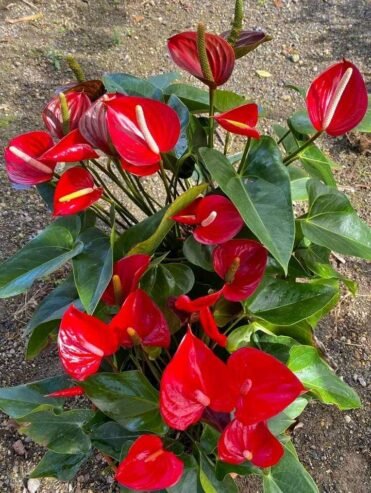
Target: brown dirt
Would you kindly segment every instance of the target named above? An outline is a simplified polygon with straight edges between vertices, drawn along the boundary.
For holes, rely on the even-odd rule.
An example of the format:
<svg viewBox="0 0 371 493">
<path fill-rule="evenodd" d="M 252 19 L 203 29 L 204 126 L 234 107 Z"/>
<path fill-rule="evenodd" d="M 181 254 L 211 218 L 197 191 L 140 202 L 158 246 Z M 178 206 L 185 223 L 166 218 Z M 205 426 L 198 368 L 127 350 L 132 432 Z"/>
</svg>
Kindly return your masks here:
<svg viewBox="0 0 371 493">
<path fill-rule="evenodd" d="M 40 113 L 55 87 L 71 77 L 60 57 L 71 51 L 83 64 L 88 76 L 99 76 L 105 71 L 122 71 L 144 75 L 172 69 L 166 50 L 165 38 L 177 31 L 193 28 L 199 19 L 206 21 L 210 30 L 221 31 L 227 27 L 232 11 L 232 0 L 206 0 L 199 2 L 192 0 L 64 0 L 33 0 L 34 9 L 21 0 L 0 0 L 0 135 L 2 147 L 12 135 L 36 128 L 41 128 Z M 260 27 L 275 37 L 274 41 L 259 48 L 254 57 L 246 57 L 240 63 L 228 87 L 250 95 L 267 109 L 268 118 L 262 126 L 269 129 L 270 119 L 281 120 L 300 105 L 300 97 L 285 87 L 288 82 L 306 86 L 316 73 L 331 62 L 345 55 L 367 72 L 365 62 L 370 51 L 369 22 L 371 12 L 368 0 L 306 0 L 298 1 L 248 0 L 246 9 L 249 28 Z M 334 408 L 313 403 L 301 418 L 303 427 L 294 432 L 294 440 L 301 458 L 317 482 L 322 493 L 367 493 L 370 476 L 367 435 L 370 425 L 367 403 L 369 387 L 370 336 L 367 325 L 370 318 L 370 285 L 369 266 L 361 260 L 347 259 L 341 271 L 359 282 L 360 289 L 357 298 L 345 297 L 340 305 L 321 325 L 317 334 L 338 366 L 338 373 L 360 393 L 364 406 L 361 410 L 343 413 Z M 49 280 L 36 285 L 29 294 L 0 302 L 1 345 L 0 350 L 1 386 L 13 385 L 58 373 L 58 362 L 54 350 L 33 362 L 23 362 L 25 344 L 21 332 L 35 305 L 35 300 L 41 299 L 51 284 Z M 2 168 L 0 174 L 0 210 L 1 258 L 7 258 L 51 220 L 35 192 L 11 190 Z M 342 165 L 337 173 L 341 184 L 365 220 L 370 216 L 370 174 L 366 155 L 344 137 L 325 144 L 333 159 Z M 22 436 L 26 451 L 24 456 L 17 455 L 11 446 L 20 438 L 3 415 L 1 423 L 0 458 L 0 491 L 6 493 L 22 493 L 27 482 L 27 476 L 42 455 L 42 450 Z M 98 455 L 83 469 L 76 480 L 68 484 L 42 479 L 38 493 L 93 493 L 115 491 L 110 474 L 102 473 L 105 467 Z M 40 20 L 12 24 L 7 21 L 40 12 L 44 15 Z M 241 488 L 244 493 L 261 491 L 260 483 L 248 479 Z M 267 69 L 273 76 L 262 80 L 256 74 L 257 69 Z M 299 61 L 295 64 L 289 57 L 299 53 Z"/>
</svg>

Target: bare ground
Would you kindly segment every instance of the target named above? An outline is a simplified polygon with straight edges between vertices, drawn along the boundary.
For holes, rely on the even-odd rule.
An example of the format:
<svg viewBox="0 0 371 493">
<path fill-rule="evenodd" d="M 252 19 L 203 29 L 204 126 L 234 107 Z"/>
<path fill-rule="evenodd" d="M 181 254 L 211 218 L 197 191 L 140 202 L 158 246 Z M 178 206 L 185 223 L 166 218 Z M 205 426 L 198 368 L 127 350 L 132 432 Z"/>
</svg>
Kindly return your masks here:
<svg viewBox="0 0 371 493">
<path fill-rule="evenodd" d="M 2 147 L 12 135 L 41 127 L 40 112 L 56 86 L 70 79 L 71 75 L 61 59 L 71 51 L 83 64 L 89 77 L 99 76 L 105 71 L 121 71 L 144 75 L 172 69 L 166 50 L 166 38 L 174 32 L 194 28 L 199 20 L 205 21 L 210 29 L 219 32 L 227 28 L 233 10 L 232 1 L 216 0 L 197 1 L 193 0 L 32 0 L 0 0 L 0 135 Z M 370 49 L 369 27 L 371 16 L 369 0 L 246 0 L 247 25 L 252 28 L 261 27 L 274 37 L 274 41 L 259 48 L 255 56 L 243 58 L 227 87 L 248 95 L 266 108 L 268 117 L 262 126 L 268 129 L 271 120 L 282 120 L 300 105 L 300 97 L 284 86 L 289 83 L 307 86 L 314 75 L 331 62 L 344 56 L 352 60 L 369 74 L 370 68 L 365 65 Z M 340 305 L 322 324 L 316 333 L 338 366 L 338 373 L 360 393 L 364 406 L 361 410 L 343 413 L 332 407 L 312 404 L 302 417 L 302 424 L 293 435 L 300 456 L 324 493 L 365 493 L 370 491 L 370 414 L 367 406 L 370 386 L 370 268 L 365 262 L 355 259 L 346 259 L 341 271 L 359 282 L 359 294 L 356 299 L 346 296 Z M 46 293 L 52 281 L 39 282 L 28 295 L 0 302 L 0 382 L 2 386 L 13 385 L 58 373 L 59 369 L 56 353 L 52 350 L 33 362 L 24 362 L 25 341 L 22 337 L 22 330 L 36 304 Z M 11 190 L 4 171 L 0 168 L 0 209 L 1 259 L 7 258 L 49 222 L 50 218 L 34 192 Z M 24 493 L 27 477 L 44 452 L 24 437 L 20 437 L 6 417 L 2 415 L 0 423 L 0 493 Z M 364 219 L 370 218 L 370 182 L 369 160 L 364 148 L 345 138 L 325 142 L 331 157 L 341 165 L 337 173 L 341 184 Z M 90 460 L 76 480 L 68 484 L 43 479 L 37 491 L 41 493 L 93 493 L 115 491 L 111 477 L 99 456 Z M 261 485 L 249 478 L 240 489 L 245 493 L 261 492 Z M 38 20 L 14 23 L 8 21 L 39 13 L 44 14 Z M 24 443 L 25 455 L 18 455 L 12 447 L 19 438 Z M 272 76 L 262 79 L 257 76 L 256 69 L 268 70 Z M 292 62 L 294 53 L 300 56 L 296 63 Z"/>
</svg>

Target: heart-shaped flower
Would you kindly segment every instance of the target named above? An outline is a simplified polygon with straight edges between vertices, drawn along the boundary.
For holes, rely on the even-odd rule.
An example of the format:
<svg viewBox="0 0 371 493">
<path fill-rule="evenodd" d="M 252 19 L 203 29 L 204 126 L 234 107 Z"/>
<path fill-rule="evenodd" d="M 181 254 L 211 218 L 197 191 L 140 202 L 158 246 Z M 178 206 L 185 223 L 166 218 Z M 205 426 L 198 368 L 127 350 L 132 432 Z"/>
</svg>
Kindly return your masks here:
<svg viewBox="0 0 371 493">
<path fill-rule="evenodd" d="M 256 139 L 259 139 L 260 135 L 256 128 L 258 120 L 258 106 L 254 103 L 248 103 L 232 109 L 214 117 L 221 127 L 227 131 L 235 134 L 245 136 Z"/>
<path fill-rule="evenodd" d="M 119 465 L 116 473 L 115 478 L 121 485 L 136 491 L 151 491 L 164 490 L 177 484 L 183 474 L 184 464 L 175 454 L 164 449 L 163 443 L 160 437 L 153 435 L 141 435 L 131 446 L 126 456 Z"/>
<path fill-rule="evenodd" d="M 78 128 L 70 132 L 52 147 L 45 152 L 41 157 L 42 160 L 51 161 L 56 163 L 65 162 L 76 162 L 85 160 L 98 158 L 99 156 L 81 134 Z"/>
</svg>

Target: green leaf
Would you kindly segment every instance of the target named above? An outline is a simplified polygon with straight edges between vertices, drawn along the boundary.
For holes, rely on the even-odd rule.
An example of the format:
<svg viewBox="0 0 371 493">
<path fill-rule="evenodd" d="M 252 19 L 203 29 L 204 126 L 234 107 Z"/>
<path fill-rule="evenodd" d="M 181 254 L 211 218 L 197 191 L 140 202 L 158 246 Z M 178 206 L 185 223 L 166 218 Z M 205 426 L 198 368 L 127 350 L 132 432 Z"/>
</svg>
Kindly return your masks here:
<svg viewBox="0 0 371 493">
<path fill-rule="evenodd" d="M 222 297 L 218 300 L 214 306 L 213 315 L 218 327 L 223 327 L 230 322 L 234 320 L 242 313 L 241 304 L 236 302 L 231 302 Z"/>
<path fill-rule="evenodd" d="M 184 471 L 180 480 L 176 485 L 166 490 L 169 493 L 204 493 L 199 484 L 199 467 L 197 462 L 193 455 L 185 454 L 180 457 L 184 464 Z"/>
<path fill-rule="evenodd" d="M 18 420 L 21 425 L 20 432 L 25 434 L 38 444 L 45 446 L 52 451 L 61 454 L 70 454 L 85 453 L 89 451 L 91 447 L 90 439 L 87 434 L 83 432 L 83 427 L 92 417 L 94 413 L 90 410 L 71 410 L 59 414 L 55 414 L 51 411 L 36 411 Z"/>
<path fill-rule="evenodd" d="M 167 429 L 160 415 L 158 401 L 158 392 L 148 381 L 143 374 L 137 371 L 128 371 L 119 374 L 103 373 L 95 374 L 82 383 L 87 395 L 98 409 L 127 429 L 132 432 L 145 431 L 161 434 L 165 433 Z"/>
<path fill-rule="evenodd" d="M 158 100 L 163 100 L 163 94 L 161 90 L 152 83 L 146 80 L 124 73 L 110 73 L 104 75 L 102 79 L 107 92 L 116 92 L 128 95 L 135 96 L 145 97 Z"/>
<path fill-rule="evenodd" d="M 325 281 L 320 281 L 316 283 L 294 283 L 296 282 L 277 279 L 268 279 L 256 293 L 248 300 L 244 304 L 249 313 L 257 317 L 276 325 L 293 325 L 314 315 L 324 308 L 333 298 L 337 294 L 339 289 L 338 285 L 329 284 Z"/>
<path fill-rule="evenodd" d="M 203 184 L 191 188 L 178 197 L 176 199 L 168 208 L 156 230 L 150 237 L 134 246 L 130 251 L 129 255 L 136 253 L 143 253 L 152 254 L 158 247 L 176 222 L 170 218 L 186 207 L 196 199 L 201 194 L 206 190 L 208 184 Z"/>
<path fill-rule="evenodd" d="M 209 107 L 209 96 L 208 91 L 192 86 L 186 84 L 180 83 L 176 83 L 178 84 L 173 84 L 167 87 L 164 93 L 169 96 L 173 94 L 177 96 L 187 107 L 191 112 L 201 112 L 208 111 Z"/>
<path fill-rule="evenodd" d="M 180 76 L 179 72 L 175 71 L 170 71 L 172 72 L 168 72 L 156 75 L 150 76 L 147 80 L 153 85 L 162 90 L 165 90 L 169 85 L 175 81 L 180 78 Z"/>
<path fill-rule="evenodd" d="M 192 269 L 184 264 L 168 263 L 166 264 L 159 264 L 149 269 L 141 279 L 141 288 L 145 290 L 160 306 L 166 303 L 169 297 L 184 294 L 190 291 L 194 285 L 195 279 Z"/>
<path fill-rule="evenodd" d="M 216 476 L 215 470 L 210 464 L 207 458 L 200 451 L 200 464 L 199 477 L 201 485 L 203 489 L 204 493 L 238 493 L 237 487 L 234 481 L 231 476 L 227 476 L 221 481 L 218 480 Z"/>
<path fill-rule="evenodd" d="M 254 345 L 259 349 L 273 356 L 285 364 L 289 358 L 290 350 L 293 346 L 298 345 L 298 342 L 294 339 L 288 336 L 282 335 L 274 335 L 262 334 L 256 333 L 253 339 Z"/>
<path fill-rule="evenodd" d="M 32 478 L 52 477 L 62 481 L 71 481 L 88 458 L 89 454 L 82 453 L 76 454 L 63 454 L 47 451 L 47 452 L 39 463 L 29 476 Z"/>
<path fill-rule="evenodd" d="M 73 271 L 75 283 L 82 305 L 88 314 L 92 314 L 96 308 L 100 299 L 111 279 L 113 267 L 113 253 L 109 237 L 97 228 L 90 228 L 85 231 L 79 236 L 79 240 L 84 244 L 84 248 L 82 252 L 73 259 Z"/>
<path fill-rule="evenodd" d="M 92 445 L 105 454 L 119 461 L 122 459 L 121 454 L 122 448 L 125 442 L 129 440 L 134 440 L 138 437 L 137 433 L 130 432 L 119 424 L 113 421 L 109 421 L 92 430 L 91 439 Z"/>
<path fill-rule="evenodd" d="M 227 350 L 231 353 L 238 350 L 240 348 L 248 346 L 250 344 L 252 336 L 256 331 L 260 330 L 269 334 L 272 332 L 268 329 L 258 321 L 249 324 L 240 326 L 231 332 L 228 337 Z"/>
<path fill-rule="evenodd" d="M 318 488 L 309 474 L 305 469 L 298 459 L 293 445 L 290 442 L 284 446 L 285 452 L 283 457 L 277 465 L 267 470 L 267 473 L 263 475 L 263 483 L 264 493 L 319 493 Z"/>
<path fill-rule="evenodd" d="M 263 137 L 252 144 L 249 155 L 247 172 L 244 178 L 238 175 L 225 156 L 216 150 L 205 148 L 200 149 L 201 156 L 207 168 L 224 193 L 230 198 L 239 211 L 246 224 L 281 265 L 286 274 L 294 243 L 295 229 L 292 206 L 289 176 L 286 168 L 282 164 L 280 152 L 274 140 L 269 137 Z"/>
<path fill-rule="evenodd" d="M 213 271 L 212 258 L 212 249 L 210 246 L 201 244 L 194 239 L 193 235 L 189 235 L 185 241 L 183 245 L 183 251 L 184 255 L 189 262 L 205 270 L 209 271 Z"/>
<path fill-rule="evenodd" d="M 119 259 L 126 254 L 137 244 L 154 234 L 166 213 L 167 207 L 166 207 L 132 227 L 123 233 L 117 240 L 114 247 L 114 254 L 115 259 Z"/>
<path fill-rule="evenodd" d="M 215 109 L 219 112 L 224 112 L 241 105 L 246 103 L 246 97 L 242 96 L 231 91 L 223 90 L 215 90 L 215 96 L 214 101 Z"/>
<path fill-rule="evenodd" d="M 47 206 L 48 209 L 51 213 L 53 210 L 53 206 L 54 198 L 55 186 L 54 186 L 49 182 L 45 183 L 43 183 L 36 185 L 37 190 L 40 196 L 43 200 Z"/>
<path fill-rule="evenodd" d="M 288 429 L 291 425 L 295 423 L 296 418 L 303 412 L 308 403 L 308 399 L 304 397 L 299 397 L 282 412 L 273 418 L 270 419 L 267 424 L 271 432 L 276 436 L 281 434 Z"/>
<path fill-rule="evenodd" d="M 316 130 L 313 126 L 310 120 L 306 109 L 296 111 L 288 120 L 289 127 L 294 129 L 298 133 L 304 135 L 308 135 L 312 134 L 316 132 Z"/>
<path fill-rule="evenodd" d="M 26 356 L 26 360 L 31 360 L 35 358 L 52 342 L 57 339 L 59 324 L 59 320 L 53 320 L 37 326 L 32 332 L 29 338 L 27 343 Z"/>
<path fill-rule="evenodd" d="M 240 476 L 255 475 L 262 476 L 262 469 L 255 466 L 250 462 L 245 462 L 241 464 L 231 464 L 221 461 L 217 461 L 216 465 L 215 472 L 217 479 L 221 481 L 227 476 L 228 476 L 232 473 L 236 473 Z"/>
<path fill-rule="evenodd" d="M 307 182 L 310 178 L 307 173 L 293 164 L 287 168 L 290 176 L 290 181 L 292 200 L 295 201 L 308 201 L 308 195 L 306 187 Z"/>
<path fill-rule="evenodd" d="M 371 95 L 369 93 L 368 98 L 368 108 L 366 113 L 363 119 L 360 123 L 354 130 L 357 131 L 366 133 L 370 133 L 371 131 L 371 107 L 370 103 L 371 99 Z"/>
<path fill-rule="evenodd" d="M 216 449 L 218 441 L 221 433 L 211 426 L 207 424 L 204 424 L 202 434 L 200 440 L 200 445 L 204 452 L 208 455 L 210 454 Z"/>
<path fill-rule="evenodd" d="M 327 185 L 331 187 L 336 188 L 336 182 L 332 172 L 331 168 L 336 166 L 333 162 L 329 160 L 325 154 L 314 144 L 312 144 L 300 153 L 300 160 L 304 168 L 308 173 L 311 177 L 316 178 L 322 181 Z"/>
<path fill-rule="evenodd" d="M 59 389 L 68 387 L 70 382 L 68 378 L 63 375 L 13 387 L 3 388 L 0 389 L 0 409 L 10 417 L 14 419 L 19 419 L 37 410 L 41 410 L 57 408 L 61 409 L 63 405 L 63 399 L 54 399 L 45 396 Z"/>
<path fill-rule="evenodd" d="M 75 236 L 80 227 L 80 219 L 75 216 L 75 220 L 68 218 L 68 221 L 64 218 L 56 220 L 34 239 L 27 244 L 12 257 L 0 265 L 0 298 L 7 298 L 24 292 L 30 287 L 36 279 L 47 276 L 59 268 L 83 250 L 83 244 L 79 241 L 77 241 Z"/>
<path fill-rule="evenodd" d="M 363 258 L 369 260 L 371 259 L 371 229 L 356 214 L 345 194 L 334 189 L 326 186 L 315 180 L 310 180 L 307 184 L 309 199 L 309 210 L 307 216 L 299 221 L 304 235 L 315 244 L 323 246 L 340 253 Z"/>
<path fill-rule="evenodd" d="M 308 346 L 296 346 L 291 349 L 288 363 L 288 367 L 293 371 L 307 389 L 311 391 L 319 400 L 327 404 L 333 404 L 342 410 L 352 409 L 361 407 L 361 403 L 359 398 L 355 391 L 339 378 L 320 356 L 315 348 Z"/>
<path fill-rule="evenodd" d="M 184 154 L 188 147 L 188 137 L 187 139 L 188 131 L 188 127 L 190 120 L 190 114 L 186 105 L 174 94 L 170 96 L 167 102 L 168 105 L 175 110 L 178 115 L 181 125 L 181 129 L 180 136 L 174 150 L 176 158 L 180 158 Z"/>
</svg>

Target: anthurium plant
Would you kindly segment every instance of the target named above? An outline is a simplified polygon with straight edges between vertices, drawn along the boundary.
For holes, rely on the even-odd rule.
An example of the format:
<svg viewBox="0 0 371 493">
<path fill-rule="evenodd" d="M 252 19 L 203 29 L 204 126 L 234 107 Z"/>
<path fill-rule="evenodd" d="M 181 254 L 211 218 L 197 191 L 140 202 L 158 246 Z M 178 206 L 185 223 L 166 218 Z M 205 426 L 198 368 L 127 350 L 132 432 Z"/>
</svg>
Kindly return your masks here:
<svg viewBox="0 0 371 493">
<path fill-rule="evenodd" d="M 48 345 L 57 344 L 63 373 L 57 377 L 0 390 L 0 408 L 18 424 L 20 431 L 48 449 L 31 476 L 71 480 L 91 454 L 98 450 L 108 462 L 103 474 L 113 474 L 122 492 L 155 491 L 174 493 L 236 493 L 239 475 L 261 476 L 265 492 L 306 493 L 319 491 L 299 460 L 290 437 L 290 430 L 311 399 L 346 410 L 360 407 L 359 397 L 330 367 L 315 335 L 316 324 L 338 303 L 342 288 L 356 294 L 356 283 L 340 274 L 334 266 L 332 253 L 371 259 L 370 231 L 337 185 L 332 170 L 334 163 L 318 146 L 320 139 L 338 137 L 353 129 L 370 132 L 367 89 L 359 69 L 348 60 L 338 61 L 314 79 L 303 100 L 303 106 L 282 125 L 273 125 L 271 135 L 262 135 L 258 124 L 265 114 L 258 102 L 219 87 L 227 83 L 239 58 L 271 39 L 265 33 L 243 30 L 243 1 L 237 0 L 232 30 L 220 35 L 207 32 L 201 23 L 196 31 L 179 33 L 168 40 L 169 53 L 175 64 L 201 81 L 204 88 L 181 83 L 177 72 L 165 73 L 144 79 L 123 73 L 105 74 L 102 80 L 85 80 L 81 67 L 71 56 L 67 59 L 78 80 L 60 87 L 41 115 L 45 128 L 13 137 L 5 150 L 5 165 L 11 184 L 24 188 L 35 186 L 52 214 L 51 225 L 0 266 L 0 296 L 6 298 L 26 292 L 35 281 L 59 270 L 58 284 L 41 302 L 27 326 L 27 360 L 39 357 Z"/>
</svg>

